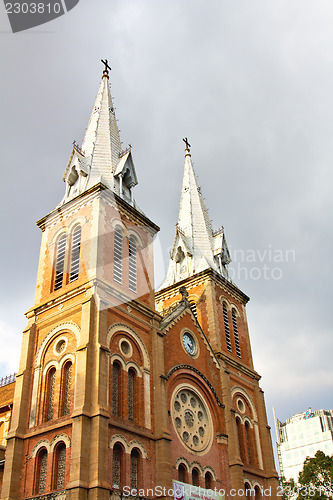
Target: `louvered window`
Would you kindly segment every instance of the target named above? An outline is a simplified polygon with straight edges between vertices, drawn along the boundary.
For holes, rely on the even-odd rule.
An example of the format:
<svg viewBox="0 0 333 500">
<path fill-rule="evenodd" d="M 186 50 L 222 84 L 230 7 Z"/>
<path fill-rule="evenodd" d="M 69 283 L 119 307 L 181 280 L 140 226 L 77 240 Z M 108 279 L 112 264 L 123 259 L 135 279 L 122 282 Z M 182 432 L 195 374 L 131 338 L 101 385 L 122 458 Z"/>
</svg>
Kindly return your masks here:
<svg viewBox="0 0 333 500">
<path fill-rule="evenodd" d="M 113 454 L 112 475 L 112 484 L 113 488 L 120 488 L 121 482 L 122 453 L 122 449 L 121 445 L 117 444 L 115 444 L 113 448 Z"/>
<path fill-rule="evenodd" d="M 119 414 L 119 394 L 120 372 L 120 367 L 119 363 L 115 362 L 113 363 L 112 378 L 112 414 L 116 416 Z"/>
<path fill-rule="evenodd" d="M 76 227 L 72 235 L 71 255 L 70 270 L 69 282 L 77 280 L 79 276 L 80 259 L 81 237 L 81 227 Z"/>
<path fill-rule="evenodd" d="M 129 420 L 133 420 L 134 418 L 134 404 L 135 384 L 135 373 L 133 369 L 130 369 L 128 373 L 128 416 Z"/>
<path fill-rule="evenodd" d="M 227 308 L 225 303 L 223 303 L 223 311 L 224 325 L 225 329 L 226 343 L 228 351 L 232 351 L 231 341 L 229 325 L 228 317 L 228 313 Z"/>
<path fill-rule="evenodd" d="M 58 444 L 55 452 L 56 458 L 55 457 L 54 478 L 54 488 L 58 490 L 64 488 L 65 486 L 66 459 L 66 445 L 63 443 Z"/>
<path fill-rule="evenodd" d="M 70 362 L 66 363 L 63 370 L 62 385 L 62 415 L 69 415 L 70 411 L 71 401 L 71 396 L 72 374 L 72 364 L 73 363 Z"/>
<path fill-rule="evenodd" d="M 238 330 L 236 313 L 234 309 L 232 311 L 232 316 L 234 335 L 236 349 L 236 353 L 239 358 L 241 358 L 241 352 L 239 339 Z"/>
<path fill-rule="evenodd" d="M 122 253 L 123 239 L 122 232 L 118 229 L 116 229 L 114 233 L 114 267 L 113 274 L 114 280 L 118 283 L 122 284 Z"/>
<path fill-rule="evenodd" d="M 136 489 L 137 489 L 138 485 L 138 479 L 139 459 L 139 452 L 136 450 L 132 450 L 131 455 L 131 469 L 130 473 L 131 477 L 130 476 L 131 482 L 131 488 Z"/>
<path fill-rule="evenodd" d="M 55 273 L 54 290 L 56 290 L 60 289 L 63 285 L 64 266 L 65 260 L 66 241 L 66 237 L 64 234 L 58 241 L 57 245 L 56 256 L 55 269 Z"/>
<path fill-rule="evenodd" d="M 53 419 L 54 411 L 54 401 L 55 379 L 55 375 L 56 371 L 55 368 L 51 368 L 48 373 L 47 376 L 46 392 L 45 409 L 45 416 L 47 421 L 49 421 Z"/>
<path fill-rule="evenodd" d="M 45 492 L 46 480 L 47 466 L 47 462 L 48 456 L 47 451 L 44 447 L 42 450 L 40 450 L 36 458 L 36 463 L 35 486 L 35 493 L 37 494 L 41 494 Z"/>
<path fill-rule="evenodd" d="M 130 237 L 129 242 L 129 289 L 134 292 L 136 292 L 137 286 L 137 249 L 136 240 L 132 237 Z"/>
</svg>

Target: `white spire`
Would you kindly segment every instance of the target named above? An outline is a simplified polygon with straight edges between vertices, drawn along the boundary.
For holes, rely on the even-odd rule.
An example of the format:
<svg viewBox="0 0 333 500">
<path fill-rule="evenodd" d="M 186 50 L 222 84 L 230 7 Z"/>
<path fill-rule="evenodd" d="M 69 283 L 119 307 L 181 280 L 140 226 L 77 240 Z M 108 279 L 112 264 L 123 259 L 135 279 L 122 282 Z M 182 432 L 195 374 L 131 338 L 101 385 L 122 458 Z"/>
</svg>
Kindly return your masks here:
<svg viewBox="0 0 333 500">
<path fill-rule="evenodd" d="M 79 148 L 75 142 L 63 179 L 66 183 L 66 193 L 62 203 L 68 201 L 97 183 L 101 182 L 128 202 L 133 204 L 131 189 L 137 184 L 137 180 L 130 148 L 123 152 L 121 148 L 121 144 L 118 127 L 109 86 L 109 68 L 107 61 L 102 61 L 105 65 L 101 82 L 81 148 Z"/>
<path fill-rule="evenodd" d="M 165 288 L 177 282 L 187 278 L 206 269 L 211 268 L 225 277 L 227 277 L 227 271 L 225 266 L 231 261 L 224 234 L 223 228 L 213 234 L 212 226 L 204 200 L 194 172 L 190 151 L 190 146 L 186 138 L 185 160 L 183 181 L 181 195 L 179 213 L 174 244 L 170 256 L 170 260 L 166 278 L 160 289 Z"/>
</svg>

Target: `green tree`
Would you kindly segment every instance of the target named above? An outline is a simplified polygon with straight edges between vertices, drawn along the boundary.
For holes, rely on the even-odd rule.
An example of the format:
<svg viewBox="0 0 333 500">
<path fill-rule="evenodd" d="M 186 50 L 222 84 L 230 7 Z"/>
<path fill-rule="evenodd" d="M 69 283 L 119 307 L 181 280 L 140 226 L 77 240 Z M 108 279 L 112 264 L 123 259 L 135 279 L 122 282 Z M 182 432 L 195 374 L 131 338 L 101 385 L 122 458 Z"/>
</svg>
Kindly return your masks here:
<svg viewBox="0 0 333 500">
<path fill-rule="evenodd" d="M 307 457 L 304 463 L 303 470 L 299 473 L 298 484 L 299 489 L 298 491 L 297 500 L 325 500 L 333 498 L 333 457 L 327 456 L 323 451 L 317 451 L 314 458 Z"/>
</svg>

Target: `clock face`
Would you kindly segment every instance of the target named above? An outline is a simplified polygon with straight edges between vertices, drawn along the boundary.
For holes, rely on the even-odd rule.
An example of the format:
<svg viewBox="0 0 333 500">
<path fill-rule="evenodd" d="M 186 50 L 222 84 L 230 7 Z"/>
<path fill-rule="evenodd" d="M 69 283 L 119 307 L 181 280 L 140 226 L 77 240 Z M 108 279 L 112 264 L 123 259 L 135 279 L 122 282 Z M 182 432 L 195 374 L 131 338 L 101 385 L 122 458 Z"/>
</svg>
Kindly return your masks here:
<svg viewBox="0 0 333 500">
<path fill-rule="evenodd" d="M 184 333 L 183 338 L 183 344 L 187 352 L 191 355 L 193 355 L 195 352 L 195 342 L 192 336 L 188 333 Z"/>
</svg>

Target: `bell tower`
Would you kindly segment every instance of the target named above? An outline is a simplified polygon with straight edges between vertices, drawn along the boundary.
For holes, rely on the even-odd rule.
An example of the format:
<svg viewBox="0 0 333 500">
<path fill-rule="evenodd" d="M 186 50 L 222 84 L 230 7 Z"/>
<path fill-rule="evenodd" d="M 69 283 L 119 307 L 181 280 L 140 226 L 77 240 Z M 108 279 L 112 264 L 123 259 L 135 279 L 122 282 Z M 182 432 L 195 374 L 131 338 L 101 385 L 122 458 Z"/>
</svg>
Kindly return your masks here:
<svg viewBox="0 0 333 500">
<path fill-rule="evenodd" d="M 65 194 L 59 205 L 36 223 L 42 232 L 42 238 L 34 306 L 26 313 L 28 324 L 24 332 L 19 370 L 17 374 L 11 427 L 8 434 L 2 498 L 17 499 L 51 496 L 55 498 L 85 499 L 117 497 L 128 475 L 133 487 L 139 482 L 149 488 L 155 479 L 155 442 L 162 443 L 166 433 L 155 419 L 154 406 L 161 408 L 158 377 L 153 352 L 160 341 L 157 333 L 160 316 L 156 313 L 154 304 L 153 237 L 159 229 L 136 205 L 132 192 L 137 183 L 131 147 L 122 150 L 109 83 L 109 66 L 107 61 L 102 61 L 105 66 L 96 99 L 81 148 L 75 142 L 64 174 Z"/>
<path fill-rule="evenodd" d="M 181 299 L 181 290 L 186 288 L 190 308 L 206 336 L 220 365 L 220 381 L 222 389 L 226 429 L 228 437 L 228 449 L 231 483 L 236 490 L 253 489 L 259 484 L 273 487 L 273 497 L 278 483 L 275 468 L 269 427 L 267 421 L 263 392 L 259 386 L 260 375 L 254 370 L 246 313 L 246 305 L 249 299 L 228 277 L 228 265 L 231 259 L 223 227 L 217 231 L 213 231 L 203 197 L 195 175 L 191 158 L 190 145 L 186 137 L 185 141 L 185 163 L 178 221 L 176 225 L 176 233 L 169 263 L 166 279 L 156 294 L 157 310 L 166 317 L 177 305 Z"/>
</svg>

